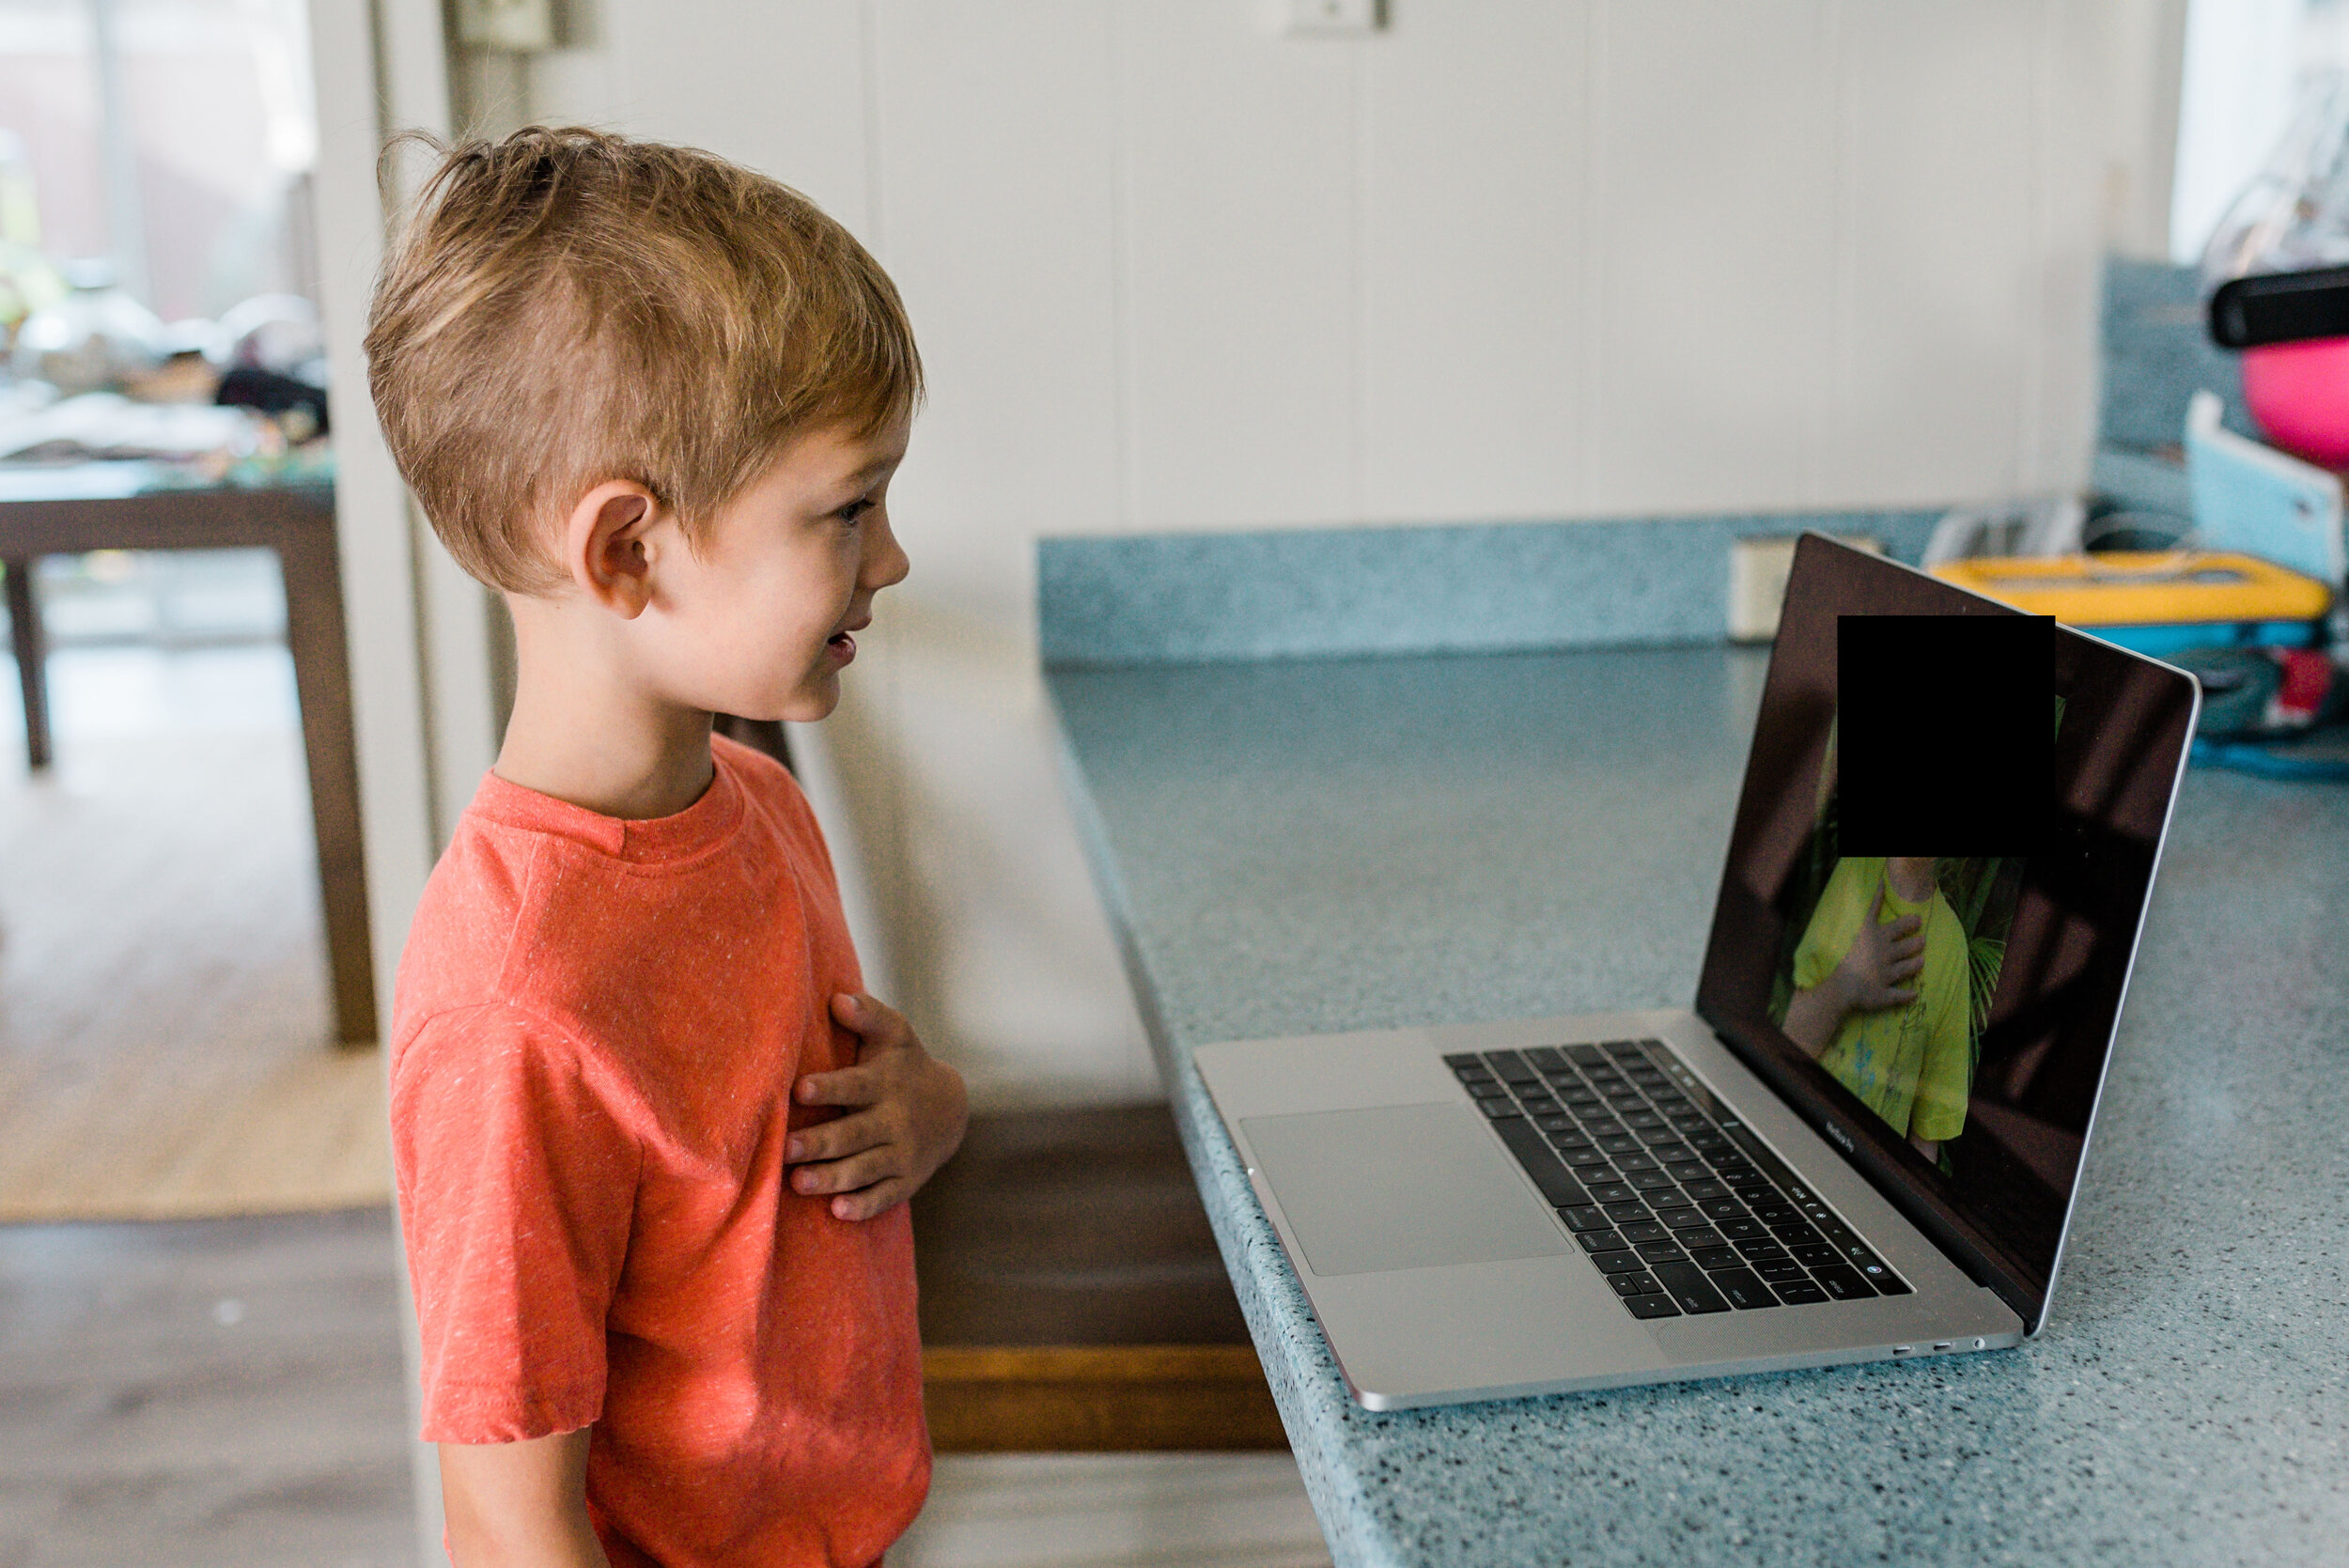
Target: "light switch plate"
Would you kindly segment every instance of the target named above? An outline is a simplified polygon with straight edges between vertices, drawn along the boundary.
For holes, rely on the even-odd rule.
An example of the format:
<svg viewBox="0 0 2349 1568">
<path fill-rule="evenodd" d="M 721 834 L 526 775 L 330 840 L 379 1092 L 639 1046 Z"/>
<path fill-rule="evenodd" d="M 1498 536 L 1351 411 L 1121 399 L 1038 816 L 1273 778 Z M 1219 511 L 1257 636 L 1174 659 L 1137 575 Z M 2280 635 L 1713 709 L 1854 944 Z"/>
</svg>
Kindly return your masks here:
<svg viewBox="0 0 2349 1568">
<path fill-rule="evenodd" d="M 1275 33 L 1285 38 L 1335 38 L 1366 36 L 1377 31 L 1383 23 L 1383 0 L 1266 0 L 1269 21 Z"/>
<path fill-rule="evenodd" d="M 1797 544 L 1795 536 L 1755 536 L 1734 539 L 1731 543 L 1727 619 L 1729 640 L 1743 643 L 1767 642 L 1774 639 Z M 1880 555 L 1881 542 L 1868 536 L 1836 536 L 1842 543 Z"/>
</svg>

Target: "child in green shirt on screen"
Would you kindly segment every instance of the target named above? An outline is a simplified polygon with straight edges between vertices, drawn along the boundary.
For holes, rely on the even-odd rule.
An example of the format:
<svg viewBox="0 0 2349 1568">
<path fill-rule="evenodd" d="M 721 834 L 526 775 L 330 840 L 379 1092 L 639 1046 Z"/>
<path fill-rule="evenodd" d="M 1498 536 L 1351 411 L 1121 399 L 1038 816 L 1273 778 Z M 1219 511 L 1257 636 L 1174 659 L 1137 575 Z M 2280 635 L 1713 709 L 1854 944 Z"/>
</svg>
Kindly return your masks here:
<svg viewBox="0 0 2349 1568">
<path fill-rule="evenodd" d="M 1969 973 L 1967 935 L 1963 924 L 1937 887 L 1935 858 L 1843 857 L 1830 875 L 1793 960 L 1793 995 L 1782 1025 L 1787 1035 L 1930 1160 L 1937 1158 L 1941 1142 L 1960 1135 L 1970 1089 Z"/>
</svg>

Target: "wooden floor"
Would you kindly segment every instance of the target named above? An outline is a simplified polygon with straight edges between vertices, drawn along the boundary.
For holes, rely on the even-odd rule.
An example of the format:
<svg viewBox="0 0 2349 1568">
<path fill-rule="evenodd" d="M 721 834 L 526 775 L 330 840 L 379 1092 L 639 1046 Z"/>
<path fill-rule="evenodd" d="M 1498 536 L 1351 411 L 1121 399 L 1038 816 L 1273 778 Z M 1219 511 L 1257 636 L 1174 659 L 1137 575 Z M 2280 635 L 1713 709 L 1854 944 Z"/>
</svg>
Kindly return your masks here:
<svg viewBox="0 0 2349 1568">
<path fill-rule="evenodd" d="M 188 1222 L 0 1226 L 0 1568 L 407 1568 L 416 1560 L 397 1323 L 395 1234 L 387 1209 Z M 1330 1560 L 1287 1454 L 941 1454 L 926 1511 L 889 1558 L 894 1568 L 1315 1568 Z"/>
<path fill-rule="evenodd" d="M 299 745 L 282 649 L 239 648 L 165 655 L 139 650 L 66 651 L 54 660 L 58 759 L 46 775 L 27 776 L 12 710 L 0 711 L 0 1220 L 223 1215 L 382 1203 L 390 1193 L 381 1059 L 332 1045 L 317 886 Z"/>
<path fill-rule="evenodd" d="M 395 1241 L 388 1209 L 202 1222 L 0 1226 L 0 1568 L 141 1568 L 145 1565 L 237 1565 L 241 1568 L 406 1568 L 415 1560 L 406 1413 L 397 1331 Z"/>
</svg>

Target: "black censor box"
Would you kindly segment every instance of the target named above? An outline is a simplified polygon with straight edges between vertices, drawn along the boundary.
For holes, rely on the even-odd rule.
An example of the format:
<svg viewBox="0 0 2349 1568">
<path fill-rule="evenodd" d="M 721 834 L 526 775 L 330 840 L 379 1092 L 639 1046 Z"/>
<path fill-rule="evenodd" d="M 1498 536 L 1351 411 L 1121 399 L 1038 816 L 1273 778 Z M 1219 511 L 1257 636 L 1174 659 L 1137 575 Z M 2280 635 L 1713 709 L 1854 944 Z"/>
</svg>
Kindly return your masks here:
<svg viewBox="0 0 2349 1568">
<path fill-rule="evenodd" d="M 2055 832 L 2054 749 L 2059 715 L 2053 685 L 2054 622 L 2050 617 L 2015 615 L 1843 615 L 1838 627 L 1838 714 L 1841 852 L 1859 855 L 2026 856 L 2046 851 Z"/>
</svg>

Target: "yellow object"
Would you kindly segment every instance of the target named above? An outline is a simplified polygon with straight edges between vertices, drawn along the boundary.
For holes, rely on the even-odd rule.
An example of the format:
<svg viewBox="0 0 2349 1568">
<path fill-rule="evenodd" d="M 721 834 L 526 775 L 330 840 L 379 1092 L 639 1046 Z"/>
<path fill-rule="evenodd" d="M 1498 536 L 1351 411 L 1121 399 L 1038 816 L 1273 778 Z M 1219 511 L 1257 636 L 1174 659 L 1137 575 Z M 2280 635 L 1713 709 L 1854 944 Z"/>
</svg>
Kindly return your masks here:
<svg viewBox="0 0 2349 1568">
<path fill-rule="evenodd" d="M 2310 621 L 2330 609 L 2331 592 L 2320 582 L 2248 554 L 2187 551 L 2164 552 L 2119 552 L 2033 558 L 1984 557 L 1946 562 L 1929 568 L 1935 576 L 2035 614 L 2083 627 L 2216 623 Z"/>
</svg>

